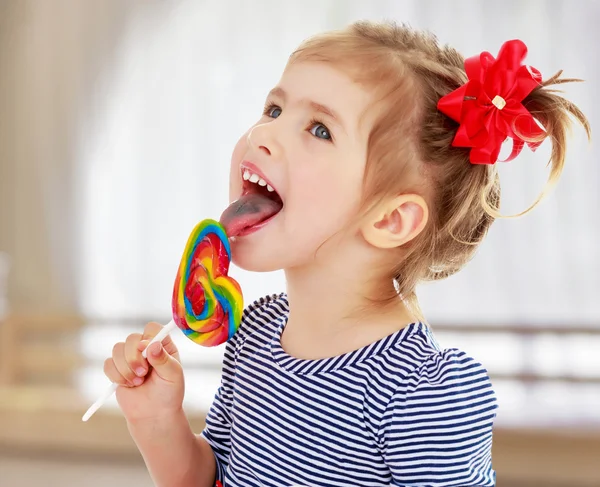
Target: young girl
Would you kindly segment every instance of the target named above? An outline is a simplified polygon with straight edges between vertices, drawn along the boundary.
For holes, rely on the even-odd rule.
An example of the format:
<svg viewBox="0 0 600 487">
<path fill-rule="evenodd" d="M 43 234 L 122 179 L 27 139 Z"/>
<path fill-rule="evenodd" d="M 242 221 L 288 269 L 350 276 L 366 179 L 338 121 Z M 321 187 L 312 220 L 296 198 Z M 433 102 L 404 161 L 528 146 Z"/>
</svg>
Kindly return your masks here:
<svg viewBox="0 0 600 487">
<path fill-rule="evenodd" d="M 497 403 L 485 368 L 459 349 L 440 349 L 419 311 L 414 289 L 420 281 L 442 279 L 460 270 L 472 256 L 499 211 L 500 189 L 495 163 L 504 139 L 513 139 L 513 158 L 526 144 L 535 149 L 546 136 L 552 143 L 550 183 L 557 179 L 564 165 L 566 135 L 571 115 L 590 130 L 583 113 L 547 86 L 567 82 L 558 75 L 543 82 L 538 71 L 521 64 L 527 50 L 519 40 L 504 43 L 496 60 L 488 53 L 465 60 L 453 49 L 441 46 L 428 34 L 392 24 L 358 22 L 345 29 L 312 37 L 292 54 L 277 86 L 270 91 L 262 117 L 239 141 L 233 153 L 230 176 L 231 206 L 221 218 L 232 238 L 233 260 L 240 268 L 256 271 L 286 270 L 287 293 L 265 297 L 247 307 L 239 331 L 226 345 L 222 380 L 201 435 L 193 435 L 183 410 L 184 379 L 177 351 L 170 338 L 151 346 L 147 362 L 140 352 L 161 327 L 153 323 L 116 346 L 105 366 L 106 376 L 121 385 L 116 393 L 130 430 L 157 486 L 253 487 L 265 486 L 494 486 L 496 476 L 491 463 L 492 430 Z M 253 208 L 243 215 L 239 208 Z"/>
</svg>

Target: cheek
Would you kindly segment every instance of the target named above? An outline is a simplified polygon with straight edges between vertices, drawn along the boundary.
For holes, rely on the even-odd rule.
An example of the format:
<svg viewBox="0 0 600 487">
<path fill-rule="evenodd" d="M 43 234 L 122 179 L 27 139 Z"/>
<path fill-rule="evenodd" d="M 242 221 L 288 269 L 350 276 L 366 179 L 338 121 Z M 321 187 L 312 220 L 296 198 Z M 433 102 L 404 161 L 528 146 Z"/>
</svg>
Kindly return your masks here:
<svg viewBox="0 0 600 487">
<path fill-rule="evenodd" d="M 356 215 L 360 204 L 362 193 L 362 174 L 353 174 L 341 171 L 336 171 L 329 174 L 324 173 L 308 175 L 304 177 L 299 177 L 293 182 L 295 211 L 297 211 L 317 226 L 322 226 L 330 229 L 343 227 Z"/>
<path fill-rule="evenodd" d="M 241 180 L 239 167 L 244 155 L 247 151 L 247 133 L 245 133 L 239 140 L 234 148 L 232 155 L 230 164 L 229 185 L 229 196 L 230 202 L 239 197 L 240 188 L 242 183 Z"/>
</svg>

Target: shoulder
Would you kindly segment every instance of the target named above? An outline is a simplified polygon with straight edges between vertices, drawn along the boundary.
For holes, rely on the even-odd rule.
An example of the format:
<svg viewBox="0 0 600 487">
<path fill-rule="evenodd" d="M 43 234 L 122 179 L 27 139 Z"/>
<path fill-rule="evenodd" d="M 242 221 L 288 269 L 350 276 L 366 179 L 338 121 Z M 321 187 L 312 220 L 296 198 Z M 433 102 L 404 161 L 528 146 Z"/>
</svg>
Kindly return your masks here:
<svg viewBox="0 0 600 487">
<path fill-rule="evenodd" d="M 482 364 L 464 351 L 454 348 L 435 351 L 425 358 L 397 384 L 386 409 L 382 423 L 390 429 L 402 428 L 417 423 L 427 423 L 438 426 L 445 425 L 450 428 L 479 421 L 490 424 L 494 419 L 497 406 L 497 399 L 487 370 Z"/>
<path fill-rule="evenodd" d="M 240 325 L 238 330 L 229 343 L 229 346 L 238 349 L 251 338 L 263 340 L 274 334 L 287 315 L 289 308 L 286 293 L 280 293 L 260 297 L 247 306 L 243 311 Z"/>
<path fill-rule="evenodd" d="M 261 297 L 253 302 L 245 308 L 242 317 L 239 331 L 241 336 L 250 333 L 271 323 L 278 321 L 287 315 L 289 307 L 286 293 L 280 293 L 278 294 L 273 294 Z"/>
<path fill-rule="evenodd" d="M 261 297 L 257 299 L 247 306 L 245 307 L 242 318 L 242 322 L 254 319 L 258 316 L 265 315 L 269 315 L 276 317 L 286 314 L 289 310 L 289 306 L 286 293 L 279 293 L 277 294 L 272 294 Z"/>
<path fill-rule="evenodd" d="M 488 373 L 484 366 L 474 358 L 458 348 L 441 348 L 429 327 L 425 324 L 419 323 L 409 329 L 406 336 L 400 338 L 391 346 L 386 355 L 387 366 L 396 366 L 401 373 L 396 374 L 396 379 L 391 386 L 397 394 L 407 396 L 420 390 L 434 387 L 441 389 L 466 386 L 479 382 L 489 382 Z"/>
<path fill-rule="evenodd" d="M 493 426 L 496 415 L 497 401 L 489 376 L 483 365 L 462 350 L 452 348 L 434 352 L 407 374 L 397 386 L 388 403 L 379 426 L 378 438 L 386 463 L 392 472 L 395 485 L 404 485 L 410 480 L 429 485 L 495 486 L 495 473 L 491 466 L 491 451 Z"/>
<path fill-rule="evenodd" d="M 465 352 L 455 347 L 442 350 L 438 350 L 430 355 L 408 375 L 405 384 L 405 394 L 411 394 L 423 389 L 434 388 L 439 390 L 450 389 L 470 388 L 476 384 L 489 383 L 489 378 L 487 370 L 481 363 Z"/>
</svg>

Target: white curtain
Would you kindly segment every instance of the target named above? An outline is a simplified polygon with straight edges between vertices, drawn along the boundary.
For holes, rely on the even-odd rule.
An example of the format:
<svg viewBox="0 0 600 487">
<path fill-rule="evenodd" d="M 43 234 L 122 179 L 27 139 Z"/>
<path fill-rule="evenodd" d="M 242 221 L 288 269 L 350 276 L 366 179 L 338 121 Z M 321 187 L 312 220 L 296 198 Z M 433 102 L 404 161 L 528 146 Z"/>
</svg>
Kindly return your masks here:
<svg viewBox="0 0 600 487">
<path fill-rule="evenodd" d="M 84 275 L 79 264 L 82 249 L 77 228 L 90 216 L 80 211 L 84 200 L 97 195 L 80 193 L 83 169 L 90 164 L 88 158 L 80 156 L 90 151 L 80 145 L 84 142 L 82 129 L 94 125 L 93 96 L 99 84 L 111 70 L 111 57 L 118 49 L 117 45 L 128 19 L 128 10 L 119 8 L 116 2 L 83 2 L 60 0 L 49 2 L 0 0 L 0 250 L 7 253 L 11 263 L 9 294 L 12 308 L 16 311 L 71 311 L 79 306 L 83 299 L 79 292 Z"/>
</svg>

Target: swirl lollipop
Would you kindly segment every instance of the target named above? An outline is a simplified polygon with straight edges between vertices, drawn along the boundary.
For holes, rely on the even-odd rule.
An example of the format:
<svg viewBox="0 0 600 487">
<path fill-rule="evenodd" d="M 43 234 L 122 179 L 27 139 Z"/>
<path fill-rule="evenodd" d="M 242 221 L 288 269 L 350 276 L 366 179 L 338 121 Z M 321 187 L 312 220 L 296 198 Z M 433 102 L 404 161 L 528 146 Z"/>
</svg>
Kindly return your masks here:
<svg viewBox="0 0 600 487">
<path fill-rule="evenodd" d="M 204 346 L 215 346 L 223 343 L 233 336 L 239 327 L 243 308 L 243 298 L 239 284 L 228 275 L 229 266 L 231 259 L 231 250 L 224 227 L 216 221 L 208 219 L 200 222 L 193 230 L 185 247 L 175 281 L 172 299 L 172 308 L 173 318 L 151 341 L 142 354 L 145 359 L 149 345 L 165 338 L 174 328 L 179 327 L 186 336 L 194 342 Z M 105 392 L 85 413 L 82 420 L 87 421 L 117 389 L 118 384 L 112 384 Z"/>
<path fill-rule="evenodd" d="M 215 346 L 223 343 L 233 336 L 239 327 L 243 305 L 242 293 L 239 284 L 227 275 L 231 258 L 231 252 L 228 239 L 222 225 L 212 220 L 204 220 L 197 225 L 190 236 L 183 254 L 175 282 L 172 303 L 174 321 L 188 338 L 202 346 Z"/>
</svg>

